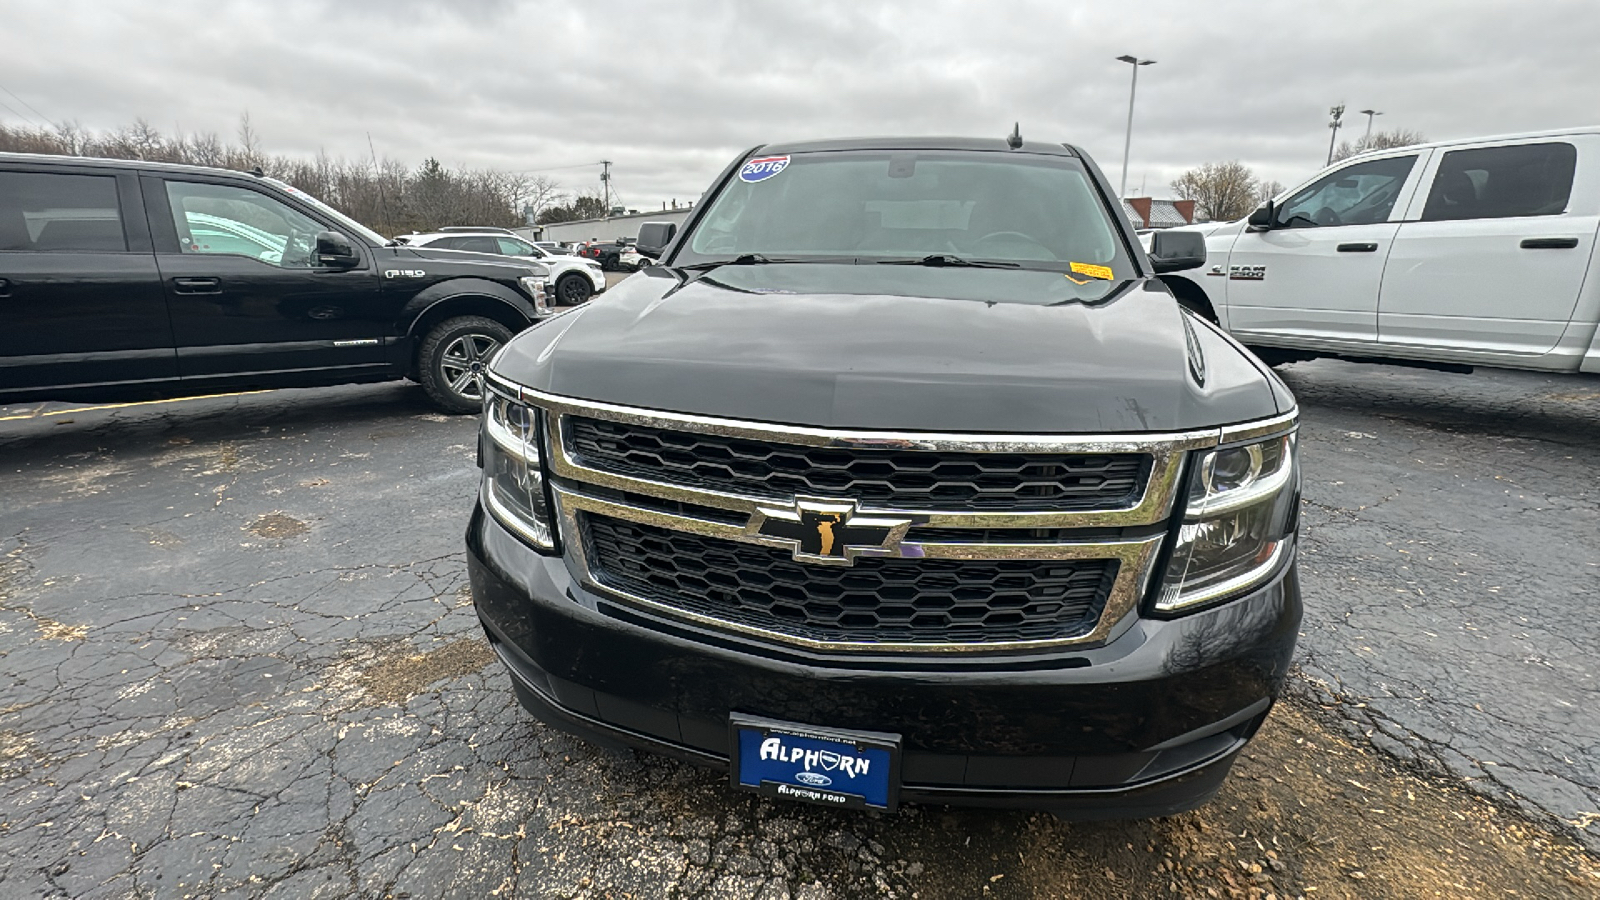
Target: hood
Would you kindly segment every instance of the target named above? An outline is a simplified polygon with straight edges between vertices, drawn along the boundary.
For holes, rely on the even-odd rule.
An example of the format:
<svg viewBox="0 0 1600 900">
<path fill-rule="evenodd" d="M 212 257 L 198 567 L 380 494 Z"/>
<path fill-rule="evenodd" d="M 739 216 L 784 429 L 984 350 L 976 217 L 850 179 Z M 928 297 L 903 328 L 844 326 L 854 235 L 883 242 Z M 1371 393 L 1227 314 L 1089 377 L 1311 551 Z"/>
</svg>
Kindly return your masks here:
<svg viewBox="0 0 1600 900">
<path fill-rule="evenodd" d="M 1279 412 L 1270 379 L 1238 345 L 1201 321 L 1185 315 L 1159 281 L 1076 284 L 1059 273 L 905 266 L 773 265 L 721 267 L 702 276 L 656 266 L 619 284 L 598 301 L 532 328 L 509 343 L 494 368 L 512 381 L 555 394 L 660 410 L 816 427 L 988 433 L 1120 433 L 1187 430 L 1268 417 Z"/>
</svg>

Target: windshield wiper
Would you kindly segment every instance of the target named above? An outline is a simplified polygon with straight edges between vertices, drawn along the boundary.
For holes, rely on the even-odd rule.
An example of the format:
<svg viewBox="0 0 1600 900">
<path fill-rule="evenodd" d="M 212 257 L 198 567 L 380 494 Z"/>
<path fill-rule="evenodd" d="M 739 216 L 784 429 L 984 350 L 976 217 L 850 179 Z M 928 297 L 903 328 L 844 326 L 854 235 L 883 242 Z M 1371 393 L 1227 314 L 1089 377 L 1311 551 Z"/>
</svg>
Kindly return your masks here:
<svg viewBox="0 0 1600 900">
<path fill-rule="evenodd" d="M 718 260 L 691 264 L 675 267 L 686 270 L 705 270 L 712 269 L 727 265 L 753 265 L 794 262 L 799 260 L 771 259 L 757 253 L 747 253 L 728 260 Z"/>
<path fill-rule="evenodd" d="M 906 259 L 880 260 L 878 264 L 897 265 L 918 265 L 932 267 L 966 267 L 989 268 L 1020 268 L 1019 263 L 995 261 L 969 260 L 957 256 L 946 254 L 934 254 L 917 259 Z"/>
</svg>

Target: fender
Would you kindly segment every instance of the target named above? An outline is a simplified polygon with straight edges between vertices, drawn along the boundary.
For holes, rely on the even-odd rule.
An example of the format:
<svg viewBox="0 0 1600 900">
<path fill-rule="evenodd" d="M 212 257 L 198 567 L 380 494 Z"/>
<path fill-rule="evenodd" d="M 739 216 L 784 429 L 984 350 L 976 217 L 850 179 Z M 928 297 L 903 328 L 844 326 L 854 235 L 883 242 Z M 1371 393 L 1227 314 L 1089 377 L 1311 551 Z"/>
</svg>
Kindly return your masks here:
<svg viewBox="0 0 1600 900">
<path fill-rule="evenodd" d="M 514 289 L 490 280 L 462 276 L 435 284 L 420 291 L 403 305 L 396 322 L 396 334 L 411 336 L 416 323 L 430 310 L 442 303 L 465 296 L 490 298 L 504 305 L 526 324 L 531 324 L 537 320 L 536 311 L 531 300 Z"/>
</svg>

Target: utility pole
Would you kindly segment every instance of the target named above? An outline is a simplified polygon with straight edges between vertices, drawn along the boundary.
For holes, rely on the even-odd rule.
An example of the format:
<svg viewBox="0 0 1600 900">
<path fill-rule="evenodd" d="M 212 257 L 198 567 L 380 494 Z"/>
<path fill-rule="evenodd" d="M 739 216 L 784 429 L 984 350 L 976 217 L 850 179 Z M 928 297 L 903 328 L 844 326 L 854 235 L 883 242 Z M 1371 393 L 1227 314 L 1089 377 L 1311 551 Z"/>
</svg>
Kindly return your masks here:
<svg viewBox="0 0 1600 900">
<path fill-rule="evenodd" d="M 601 175 L 601 179 L 603 191 L 603 208 L 602 217 L 608 219 L 610 216 L 611 205 L 609 197 L 609 168 L 612 163 L 608 160 L 603 160 L 601 163 L 603 167 L 603 171 Z"/>
<path fill-rule="evenodd" d="M 1346 107 L 1342 103 L 1330 108 L 1331 121 L 1329 125 L 1331 132 L 1327 161 L 1326 165 L 1331 165 L 1334 148 L 1338 130 L 1341 126 L 1341 119 Z"/>
<path fill-rule="evenodd" d="M 1119 195 L 1119 200 L 1125 197 L 1128 167 L 1131 148 L 1131 130 L 1132 126 L 1137 82 L 1137 72 L 1140 67 L 1155 64 L 1156 60 L 1142 60 L 1130 55 L 1125 55 L 1115 58 L 1119 61 L 1129 63 L 1132 67 L 1132 83 L 1130 89 L 1130 97 L 1126 132 L 1125 137 L 1125 147 Z"/>
<path fill-rule="evenodd" d="M 1367 115 L 1368 119 L 1365 136 L 1363 140 L 1364 149 L 1370 149 L 1370 141 L 1372 133 L 1373 122 L 1374 116 L 1383 114 L 1383 112 L 1370 109 L 1365 109 L 1358 112 Z"/>
</svg>

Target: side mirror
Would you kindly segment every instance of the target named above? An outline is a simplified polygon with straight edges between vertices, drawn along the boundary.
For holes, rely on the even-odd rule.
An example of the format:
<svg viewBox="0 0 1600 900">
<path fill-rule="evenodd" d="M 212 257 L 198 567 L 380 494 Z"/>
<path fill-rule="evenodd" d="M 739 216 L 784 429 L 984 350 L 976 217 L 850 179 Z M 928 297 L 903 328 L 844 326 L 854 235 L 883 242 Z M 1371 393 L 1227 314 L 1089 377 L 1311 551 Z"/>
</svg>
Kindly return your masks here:
<svg viewBox="0 0 1600 900">
<path fill-rule="evenodd" d="M 659 259 L 665 249 L 675 237 L 677 229 L 676 223 L 664 222 L 650 222 L 641 224 L 635 243 L 635 249 L 640 255 L 653 259 Z"/>
<path fill-rule="evenodd" d="M 1194 231 L 1174 230 L 1170 231 L 1157 231 L 1152 234 L 1149 254 L 1155 273 L 1160 274 L 1197 268 L 1205 264 L 1207 255 L 1204 235 Z"/>
<path fill-rule="evenodd" d="M 337 232 L 323 230 L 315 236 L 315 254 L 316 262 L 319 267 L 342 269 L 353 268 L 361 264 L 361 257 L 347 237 Z"/>
<path fill-rule="evenodd" d="M 1274 202 L 1270 199 L 1248 216 L 1247 223 L 1250 231 L 1265 231 L 1270 230 L 1275 226 L 1276 210 Z"/>
</svg>

